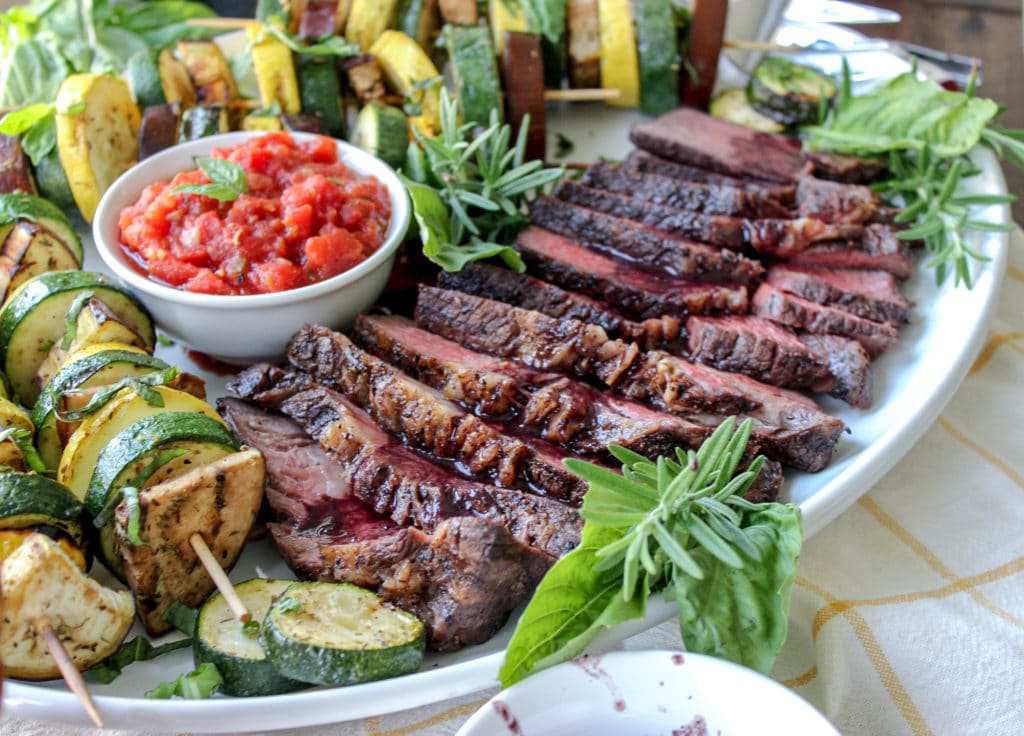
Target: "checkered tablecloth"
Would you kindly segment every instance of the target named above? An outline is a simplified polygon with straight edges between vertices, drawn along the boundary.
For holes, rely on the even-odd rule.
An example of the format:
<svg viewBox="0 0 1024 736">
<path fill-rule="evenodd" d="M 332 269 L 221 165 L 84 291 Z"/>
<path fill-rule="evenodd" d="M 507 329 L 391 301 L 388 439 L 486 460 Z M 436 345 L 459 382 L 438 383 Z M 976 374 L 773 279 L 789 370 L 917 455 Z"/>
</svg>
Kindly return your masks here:
<svg viewBox="0 0 1024 736">
<path fill-rule="evenodd" d="M 790 614 L 790 636 L 772 675 L 818 707 L 846 735 L 948 734 L 952 736 L 1014 736 L 1024 733 L 1024 429 L 1024 237 L 1019 230 L 1011 237 L 1009 266 L 996 318 L 987 341 L 970 373 L 943 413 L 915 447 L 876 487 L 804 546 Z M 418 736 L 452 734 L 494 690 L 448 702 L 362 721 L 292 731 L 303 736 Z M 90 731 L 10 719 L 0 720 L 0 736 L 83 736 Z M 624 642 L 627 649 L 678 648 L 682 645 L 675 624 L 668 623 Z M 123 736 L 146 736 L 142 733 L 111 732 Z"/>
</svg>

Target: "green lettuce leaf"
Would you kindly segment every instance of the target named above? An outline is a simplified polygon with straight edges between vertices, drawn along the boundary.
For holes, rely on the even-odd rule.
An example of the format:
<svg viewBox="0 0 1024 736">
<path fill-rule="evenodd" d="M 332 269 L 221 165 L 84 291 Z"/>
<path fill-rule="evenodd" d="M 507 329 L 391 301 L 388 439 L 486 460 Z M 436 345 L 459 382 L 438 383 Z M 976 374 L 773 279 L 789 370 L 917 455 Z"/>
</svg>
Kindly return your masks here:
<svg viewBox="0 0 1024 736">
<path fill-rule="evenodd" d="M 680 630 L 687 649 L 693 652 L 718 656 L 768 674 L 786 638 L 788 606 L 802 540 L 799 508 L 794 505 L 771 503 L 747 512 L 743 527 L 760 553 L 760 561 L 747 556 L 744 568 L 736 569 L 725 565 L 704 548 L 692 550 L 691 554 L 705 573 L 702 580 L 678 574 L 674 580 L 674 590 L 680 613 Z"/>
</svg>

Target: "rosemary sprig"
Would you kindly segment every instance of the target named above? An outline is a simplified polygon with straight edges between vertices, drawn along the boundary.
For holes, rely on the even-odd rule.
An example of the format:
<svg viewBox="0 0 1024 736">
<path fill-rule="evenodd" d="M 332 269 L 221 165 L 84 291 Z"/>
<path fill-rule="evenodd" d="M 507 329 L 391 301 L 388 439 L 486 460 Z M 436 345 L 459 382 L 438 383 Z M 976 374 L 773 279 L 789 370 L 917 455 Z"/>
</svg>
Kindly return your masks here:
<svg viewBox="0 0 1024 736">
<path fill-rule="evenodd" d="M 570 459 L 565 464 L 590 483 L 580 512 L 585 519 L 580 546 L 559 560 L 545 576 L 520 620 L 508 646 L 500 677 L 506 687 L 536 670 L 578 656 L 601 630 L 644 616 L 650 593 L 661 591 L 677 600 L 682 638 L 690 651 L 717 655 L 768 672 L 786 637 L 786 611 L 802 540 L 799 509 L 791 504 L 754 504 L 742 498 L 759 473 L 764 460 L 759 457 L 738 473 L 752 428 L 749 418 L 737 427 L 735 418 L 728 418 L 697 451 L 677 451 L 675 457 L 663 457 L 654 462 L 621 447 L 608 448 L 622 464 L 622 472 Z"/>
<path fill-rule="evenodd" d="M 415 216 L 426 256 L 449 271 L 459 270 L 468 261 L 497 256 L 513 269 L 524 270 L 518 253 L 507 245 L 528 222 L 526 206 L 538 191 L 564 177 L 565 167 L 545 168 L 542 161 L 524 161 L 528 122 L 525 118 L 513 144 L 511 125 L 499 123 L 494 111 L 489 127 L 477 131 L 472 124 L 460 124 L 458 102 L 442 93 L 440 111 L 441 130 L 438 136 L 431 137 L 416 129 L 416 140 L 410 147 L 410 160 L 403 177 L 412 197 Z"/>
</svg>

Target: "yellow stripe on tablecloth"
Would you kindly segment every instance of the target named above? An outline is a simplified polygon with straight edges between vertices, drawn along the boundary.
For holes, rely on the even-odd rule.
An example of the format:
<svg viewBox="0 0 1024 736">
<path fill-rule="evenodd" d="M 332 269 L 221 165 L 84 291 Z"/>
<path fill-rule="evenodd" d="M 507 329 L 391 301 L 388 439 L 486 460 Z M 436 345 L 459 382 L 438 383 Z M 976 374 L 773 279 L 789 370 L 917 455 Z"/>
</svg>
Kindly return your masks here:
<svg viewBox="0 0 1024 736">
<path fill-rule="evenodd" d="M 969 375 L 972 375 L 983 369 L 991 360 L 1000 347 L 1007 345 L 1024 356 L 1024 349 L 1018 343 L 1024 339 L 1024 332 L 1015 331 L 1007 333 L 992 333 L 980 353 L 974 364 L 969 371 Z"/>
<path fill-rule="evenodd" d="M 476 702 L 454 707 L 425 719 L 408 725 L 385 731 L 380 729 L 382 728 L 380 718 L 374 717 L 367 719 L 366 723 L 368 736 L 406 736 L 417 733 L 423 729 L 454 719 L 466 719 L 487 702 L 487 699 L 482 699 Z"/>
<path fill-rule="evenodd" d="M 795 583 L 809 590 L 826 601 L 830 606 L 835 606 L 850 626 L 876 671 L 880 680 L 907 723 L 916 736 L 929 736 L 933 733 L 926 723 L 922 715 L 885 654 L 864 617 L 854 608 L 852 602 L 839 600 L 825 590 L 805 578 L 798 576 Z M 818 619 L 823 609 L 819 609 L 819 615 L 816 614 L 812 635 L 815 639 L 819 628 Z"/>
<path fill-rule="evenodd" d="M 782 681 L 781 684 L 792 689 L 803 686 L 808 684 L 816 678 L 818 674 L 817 666 L 814 665 L 806 672 L 794 678 Z"/>
<path fill-rule="evenodd" d="M 1023 283 L 1024 283 L 1024 270 L 1018 267 L 1011 265 L 1009 265 L 1007 269 L 1007 275 L 1012 278 Z"/>
<path fill-rule="evenodd" d="M 966 578 L 959 578 L 923 543 L 884 510 L 868 496 L 864 496 L 857 502 L 879 523 L 910 549 L 930 567 L 941 576 L 947 579 L 952 584 L 934 590 L 875 599 L 871 602 L 863 603 L 869 605 L 878 605 L 886 603 L 907 602 L 928 598 L 944 597 L 952 593 L 961 591 L 969 594 L 973 600 L 991 613 L 1018 627 L 1024 628 L 1024 623 L 988 599 L 976 586 L 1016 573 L 1024 568 L 1024 558 L 1019 558 L 1001 567 Z M 998 572 L 1004 568 L 1010 568 L 1003 572 Z"/>
<path fill-rule="evenodd" d="M 939 417 L 937 422 L 956 439 L 982 457 L 1000 470 L 1012 480 L 1019 487 L 1024 489 L 1024 477 L 1013 468 L 959 431 L 954 424 L 944 417 Z"/>
</svg>

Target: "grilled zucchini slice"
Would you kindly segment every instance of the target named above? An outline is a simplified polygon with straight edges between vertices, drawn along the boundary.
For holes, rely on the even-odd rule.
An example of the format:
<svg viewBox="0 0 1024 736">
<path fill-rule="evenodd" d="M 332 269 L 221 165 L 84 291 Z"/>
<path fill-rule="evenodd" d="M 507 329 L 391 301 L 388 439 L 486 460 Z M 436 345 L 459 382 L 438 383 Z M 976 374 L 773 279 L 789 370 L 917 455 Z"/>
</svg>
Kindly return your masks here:
<svg viewBox="0 0 1024 736">
<path fill-rule="evenodd" d="M 411 123 L 430 135 L 440 131 L 440 93 L 438 87 L 427 85 L 430 80 L 440 77 L 440 73 L 427 54 L 412 38 L 398 31 L 388 30 L 383 33 L 370 49 L 370 53 L 377 57 L 391 86 L 399 93 L 410 97 L 413 102 L 421 106 L 421 114 L 410 119 Z"/>
<path fill-rule="evenodd" d="M 35 628 L 36 618 L 47 616 L 76 667 L 83 670 L 97 664 L 116 650 L 129 630 L 134 616 L 134 605 L 129 592 L 107 589 L 86 575 L 72 558 L 53 540 L 42 534 L 31 534 L 0 566 L 0 576 L 4 597 L 4 615 L 0 630 L 0 650 L 7 676 L 31 680 L 51 679 L 59 676 L 59 669 Z"/>
<path fill-rule="evenodd" d="M 747 94 L 751 104 L 757 111 L 781 124 L 788 126 L 818 121 L 823 108 L 829 105 L 837 93 L 836 86 L 831 80 L 816 69 L 799 64 L 787 58 L 779 56 L 769 56 L 761 61 L 755 68 L 748 83 Z"/>
<path fill-rule="evenodd" d="M 137 161 L 140 114 L 126 82 L 116 76 L 91 74 L 73 74 L 62 83 L 56 101 L 56 121 L 57 147 L 61 165 L 66 173 L 73 197 L 84 219 L 91 222 L 101 196 L 115 179 Z"/>
<path fill-rule="evenodd" d="M 297 70 L 301 84 L 299 89 L 301 108 L 304 112 L 318 114 L 323 130 L 329 135 L 339 138 L 346 137 L 347 129 L 344 110 L 341 103 L 341 91 L 337 67 L 333 59 L 315 56 L 301 55 L 297 58 Z"/>
<path fill-rule="evenodd" d="M 103 275 L 85 271 L 62 271 L 41 274 L 21 285 L 0 311 L 0 351 L 4 370 L 21 402 L 31 408 L 40 391 L 32 380 L 51 347 L 65 336 L 65 318 L 70 306 L 83 292 L 90 292 L 136 331 L 151 350 L 155 344 L 155 332 L 152 320 L 146 308 L 128 291 L 114 284 Z"/>
<path fill-rule="evenodd" d="M 229 570 L 236 562 L 254 522 L 262 500 L 265 472 L 262 455 L 257 450 L 245 450 L 196 468 L 182 475 L 142 490 L 139 494 L 139 533 L 146 545 L 133 545 L 128 532 L 131 514 L 125 501 L 117 507 L 114 530 L 118 548 L 123 558 L 125 578 L 139 605 L 141 619 L 147 631 L 154 635 L 167 631 L 171 626 L 162 619 L 165 610 L 176 600 L 191 608 L 199 606 L 214 589 L 214 584 L 196 557 L 188 540 L 195 534 L 200 534 L 224 569 Z"/>
<path fill-rule="evenodd" d="M 250 24 L 247 28 L 253 67 L 259 91 L 261 104 L 264 109 L 270 109 L 276 102 L 284 114 L 298 114 L 301 109 L 299 90 L 293 58 L 291 50 L 282 42 L 268 35 L 257 24 Z"/>
<path fill-rule="evenodd" d="M 179 135 L 179 141 L 183 142 L 230 131 L 230 127 L 227 109 L 224 105 L 213 104 L 193 107 L 185 110 L 182 116 L 181 127 Z"/>
<path fill-rule="evenodd" d="M 768 133 L 781 133 L 785 131 L 786 126 L 758 112 L 751 104 L 748 98 L 747 90 L 743 88 L 731 88 L 721 92 L 712 100 L 709 106 L 709 112 L 712 116 L 724 119 L 757 130 Z"/>
<path fill-rule="evenodd" d="M 608 104 L 620 107 L 638 107 L 640 96 L 639 65 L 636 38 L 628 0 L 598 0 L 599 29 L 601 54 L 600 64 L 601 74 L 601 86 L 606 89 L 617 89 L 620 93 L 619 97 L 610 100 Z"/>
<path fill-rule="evenodd" d="M 122 389 L 96 412 L 83 421 L 71 437 L 62 454 L 57 476 L 58 481 L 62 482 L 80 499 L 85 500 L 93 472 L 104 449 L 120 432 L 148 416 L 164 412 L 191 412 L 203 414 L 222 422 L 215 410 L 204 401 L 182 391 L 158 385 L 152 389 L 160 396 L 162 406 L 152 404 L 130 388 Z"/>
<path fill-rule="evenodd" d="M 407 612 L 385 606 L 382 600 L 372 592 L 344 583 L 301 582 L 290 585 L 271 607 L 262 625 L 260 638 L 270 660 L 282 675 L 314 684 L 331 685 L 347 685 L 398 676 L 416 671 L 421 664 L 425 645 L 425 629 L 423 623 Z"/>
<path fill-rule="evenodd" d="M 220 593 L 215 593 L 202 607 L 198 614 L 194 636 L 194 659 L 196 666 L 209 662 L 215 665 L 223 678 L 222 690 L 228 695 L 239 696 L 271 695 L 308 687 L 307 683 L 292 679 L 280 674 L 269 659 L 258 639 L 243 628 Z M 263 621 L 272 604 L 295 581 L 256 578 L 235 585 L 235 591 L 255 622 Z"/>
<path fill-rule="evenodd" d="M 379 158 L 396 170 L 405 166 L 408 144 L 408 121 L 404 112 L 398 108 L 371 102 L 363 107 L 356 120 L 351 139 L 353 144 Z"/>
<path fill-rule="evenodd" d="M 415 40 L 421 47 L 429 52 L 432 47 L 440 26 L 440 18 L 438 0 L 400 0 L 397 7 L 394 28 L 404 33 Z"/>
<path fill-rule="evenodd" d="M 646 114 L 657 115 L 679 107 L 679 74 L 678 41 L 672 0 L 632 0 L 634 14 L 640 77 L 640 110 Z"/>
<path fill-rule="evenodd" d="M 463 121 L 486 125 L 490 122 L 492 111 L 496 113 L 501 121 L 503 109 L 499 77 L 495 57 L 495 50 L 491 44 L 487 27 L 478 26 L 446 26 L 444 32 L 445 45 L 449 55 L 450 71 L 455 93 L 460 102 Z"/>
<path fill-rule="evenodd" d="M 239 95 L 236 83 L 229 66 L 218 45 L 212 41 L 184 39 L 178 41 L 175 53 L 178 60 L 184 65 L 196 93 L 196 105 L 224 105 L 237 99 Z"/>
<path fill-rule="evenodd" d="M 392 24 L 396 9 L 398 0 L 352 0 L 345 28 L 345 37 L 347 41 L 357 44 L 364 51 L 370 50 L 382 35 Z"/>
<path fill-rule="evenodd" d="M 23 530 L 38 527 L 48 527 L 58 530 L 65 535 L 79 548 L 83 546 L 85 541 L 82 524 L 83 505 L 65 486 L 47 477 L 31 473 L 2 473 L 0 477 L 0 530 Z"/>
<path fill-rule="evenodd" d="M 42 197 L 21 193 L 0 194 L 0 213 L 13 220 L 26 220 L 37 224 L 46 229 L 64 245 L 75 259 L 80 266 L 84 256 L 83 246 L 79 237 L 65 211 L 55 204 Z"/>
<path fill-rule="evenodd" d="M 68 398 L 79 398 L 83 406 L 91 396 L 91 390 L 112 384 L 127 376 L 140 376 L 157 371 L 167 371 L 171 366 L 141 349 L 112 343 L 91 345 L 69 356 L 60 369 L 43 388 L 30 415 L 35 428 L 35 443 L 40 456 L 49 469 L 58 467 L 65 442 L 80 422 L 64 422 L 55 415 L 58 410 L 65 411 L 70 408 Z"/>
</svg>

